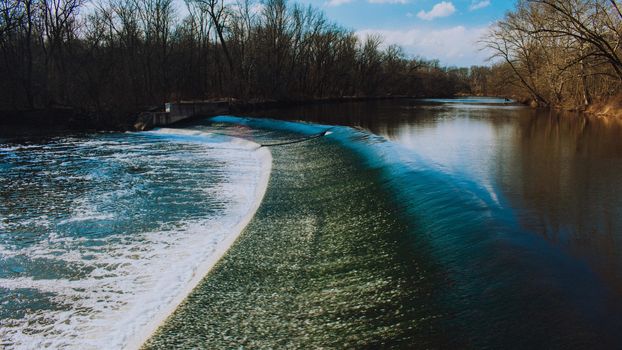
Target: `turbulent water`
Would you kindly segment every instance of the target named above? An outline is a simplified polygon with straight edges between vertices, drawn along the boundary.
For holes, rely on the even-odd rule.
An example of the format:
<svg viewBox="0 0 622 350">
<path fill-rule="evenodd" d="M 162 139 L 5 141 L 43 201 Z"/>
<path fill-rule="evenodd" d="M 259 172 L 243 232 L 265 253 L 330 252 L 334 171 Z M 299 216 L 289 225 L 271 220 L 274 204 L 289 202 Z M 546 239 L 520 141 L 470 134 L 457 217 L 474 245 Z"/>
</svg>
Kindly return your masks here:
<svg viewBox="0 0 622 350">
<path fill-rule="evenodd" d="M 459 100 L 395 101 L 324 106 L 267 112 L 272 118 L 302 119 L 305 123 L 253 118 L 217 117 L 150 133 L 89 135 L 41 140 L 1 140 L 0 165 L 3 202 L 0 206 L 2 342 L 7 347 L 119 348 L 150 332 L 205 270 L 203 264 L 254 215 L 235 243 L 147 343 L 145 348 L 365 348 L 392 347 L 441 348 L 621 348 L 622 306 L 620 262 L 622 218 L 622 166 L 621 125 L 604 121 L 536 112 L 495 99 L 468 98 Z M 262 190 L 271 172 L 264 197 Z"/>
<path fill-rule="evenodd" d="M 212 255 L 217 253 L 219 243 L 235 232 L 236 225 L 252 213 L 261 174 L 269 164 L 255 144 L 217 135 L 184 133 L 180 131 L 161 130 L 156 132 L 132 134 L 103 134 L 53 138 L 42 141 L 2 140 L 0 150 L 0 339 L 6 348 L 65 348 L 86 349 L 119 348 L 132 344 L 150 323 L 167 315 L 167 310 L 186 289 Z"/>
</svg>

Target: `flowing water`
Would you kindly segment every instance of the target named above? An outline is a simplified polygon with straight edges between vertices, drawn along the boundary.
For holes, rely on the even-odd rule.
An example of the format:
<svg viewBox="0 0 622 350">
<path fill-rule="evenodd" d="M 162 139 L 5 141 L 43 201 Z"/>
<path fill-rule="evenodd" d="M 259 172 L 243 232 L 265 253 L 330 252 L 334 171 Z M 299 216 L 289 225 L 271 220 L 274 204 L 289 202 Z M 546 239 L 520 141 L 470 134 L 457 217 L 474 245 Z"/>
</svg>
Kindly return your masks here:
<svg viewBox="0 0 622 350">
<path fill-rule="evenodd" d="M 618 293 L 622 293 L 622 196 L 622 121 L 583 117 L 583 115 L 531 109 L 520 106 L 504 105 L 505 99 L 485 98 L 466 98 L 462 99 L 436 99 L 432 104 L 415 101 L 396 101 L 317 106 L 268 112 L 270 116 L 327 124 L 347 125 L 368 130 L 396 144 L 408 158 L 453 179 L 453 184 L 466 191 L 477 187 L 481 190 L 480 197 L 488 199 L 530 236 L 534 235 L 580 262 L 587 264 Z"/>
<path fill-rule="evenodd" d="M 270 119 L 215 117 L 149 133 L 84 135 L 73 137 L 0 139 L 1 202 L 0 206 L 1 338 L 5 347 L 119 348 L 147 335 L 154 320 L 161 320 L 205 271 L 205 259 L 216 256 L 224 241 L 235 239 L 240 225 L 253 218 L 226 254 L 147 343 L 145 348 L 359 348 L 364 347 L 483 348 L 613 348 L 622 346 L 622 272 L 621 268 L 622 200 L 622 125 L 610 121 L 539 111 L 506 104 L 504 100 L 467 98 L 458 100 L 400 100 L 316 106 L 264 112 Z M 267 171 L 271 176 L 263 196 Z"/>
<path fill-rule="evenodd" d="M 170 308 L 184 296 L 193 280 L 202 277 L 212 255 L 218 254 L 219 244 L 235 233 L 237 224 L 252 214 L 261 175 L 270 164 L 255 144 L 219 135 L 185 133 L 171 130 L 162 130 L 155 132 L 128 134 L 100 134 L 40 139 L 5 139 L 0 142 L 0 283 L 0 338 L 4 347 L 33 349 L 45 347 L 83 349 L 119 348 L 132 344 L 153 321 L 167 316 Z"/>
</svg>

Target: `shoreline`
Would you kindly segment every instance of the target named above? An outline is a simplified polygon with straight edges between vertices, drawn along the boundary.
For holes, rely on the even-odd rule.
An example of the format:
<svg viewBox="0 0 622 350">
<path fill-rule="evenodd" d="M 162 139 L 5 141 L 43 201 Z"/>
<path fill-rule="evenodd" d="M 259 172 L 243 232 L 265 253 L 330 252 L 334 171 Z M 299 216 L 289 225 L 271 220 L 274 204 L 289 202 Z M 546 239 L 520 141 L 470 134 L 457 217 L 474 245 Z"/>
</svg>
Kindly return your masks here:
<svg viewBox="0 0 622 350">
<path fill-rule="evenodd" d="M 504 98 L 512 98 L 520 104 L 533 109 L 541 109 L 565 113 L 572 113 L 579 114 L 586 118 L 594 118 L 603 119 L 609 121 L 622 121 L 622 99 L 621 95 L 617 95 L 601 100 L 593 101 L 586 105 L 577 105 L 555 104 L 547 105 L 543 106 L 538 104 L 535 100 L 529 97 L 511 96 L 504 96 Z"/>
<path fill-rule="evenodd" d="M 420 96 L 398 95 L 374 96 L 345 96 L 309 99 L 287 100 L 255 99 L 242 100 L 233 98 L 217 98 L 200 101 L 190 101 L 180 100 L 166 104 L 187 105 L 206 105 L 208 110 L 198 110 L 178 119 L 170 119 L 164 105 L 130 113 L 121 113 L 82 111 L 71 107 L 57 106 L 43 109 L 19 111 L 0 111 L 0 126 L 5 126 L 5 136 L 19 136 L 32 133 L 45 135 L 51 132 L 55 134 L 90 132 L 101 132 L 146 131 L 154 128 L 180 125 L 197 119 L 221 115 L 254 115 L 259 112 L 307 106 L 358 103 L 381 101 L 411 99 L 415 105 L 433 103 L 425 100 L 438 98 L 447 99 L 458 99 L 466 97 L 493 97 L 510 99 L 509 105 L 522 106 L 561 112 L 577 113 L 587 118 L 595 117 L 612 121 L 622 120 L 622 103 L 615 99 L 593 103 L 586 107 L 581 108 L 564 106 L 536 106 L 531 99 L 518 96 L 495 95 L 485 96 L 464 94 L 460 93 L 452 96 Z"/>
<path fill-rule="evenodd" d="M 262 167 L 255 190 L 255 201 L 241 221 L 236 224 L 229 235 L 216 246 L 214 253 L 207 258 L 194 272 L 193 278 L 189 281 L 185 287 L 166 307 L 159 311 L 157 316 L 144 326 L 141 331 L 133 335 L 130 339 L 123 347 L 123 349 L 141 349 L 147 340 L 152 337 L 171 315 L 187 298 L 190 294 L 209 273 L 212 269 L 230 249 L 253 218 L 263 201 L 268 185 L 272 170 L 273 159 L 270 150 L 264 147 L 259 148 L 258 143 L 256 148 L 250 152 L 260 152 L 258 157 Z M 237 139 L 244 143 L 254 144 L 256 143 L 235 137 L 230 138 Z"/>
<path fill-rule="evenodd" d="M 160 105 L 142 109 L 138 108 L 130 112 L 126 111 L 88 110 L 70 106 L 53 106 L 28 110 L 0 110 L 0 126 L 18 131 L 44 130 L 47 132 L 52 131 L 57 133 L 135 131 L 144 131 L 154 128 L 146 121 L 161 117 L 165 112 L 165 102 Z M 389 100 L 408 99 L 441 98 L 455 98 L 460 96 L 425 96 L 388 95 L 384 96 L 348 96 L 302 99 L 275 100 L 271 99 L 251 99 L 243 100 L 225 97 L 209 99 L 202 101 L 193 101 L 179 100 L 170 102 L 175 103 L 203 102 L 214 105 L 215 110 L 211 113 L 200 113 L 190 118 L 199 117 L 207 117 L 226 114 L 238 114 L 298 106 L 303 106 Z M 156 126 L 166 126 L 175 124 L 178 122 L 169 122 Z"/>
</svg>

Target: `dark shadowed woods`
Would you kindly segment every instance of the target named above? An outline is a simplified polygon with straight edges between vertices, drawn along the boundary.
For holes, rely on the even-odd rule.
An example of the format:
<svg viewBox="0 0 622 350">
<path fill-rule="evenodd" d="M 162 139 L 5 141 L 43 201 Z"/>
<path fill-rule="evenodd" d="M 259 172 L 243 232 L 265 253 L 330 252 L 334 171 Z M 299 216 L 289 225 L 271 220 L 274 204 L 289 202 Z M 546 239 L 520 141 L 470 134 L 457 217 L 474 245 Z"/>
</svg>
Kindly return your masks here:
<svg viewBox="0 0 622 350">
<path fill-rule="evenodd" d="M 185 99 L 234 98 L 243 100 L 262 99 L 293 101 L 348 96 L 385 96 L 390 95 L 447 96 L 468 89 L 466 81 L 467 69 L 443 68 L 438 62 L 407 58 L 402 49 L 396 46 L 383 47 L 381 38 L 372 36 L 360 40 L 353 32 L 328 21 L 321 11 L 282 0 L 269 0 L 260 4 L 244 0 L 233 3 L 220 0 L 187 0 L 184 9 L 177 9 L 171 0 L 109 0 L 90 2 L 83 0 L 1 0 L 0 33 L 0 110 L 9 111 L 65 106 L 96 112 L 115 111 L 119 113 L 143 110 L 167 101 Z"/>
<path fill-rule="evenodd" d="M 354 32 L 329 21 L 320 10 L 281 0 L 267 0 L 260 3 L 247 0 L 186 0 L 182 9 L 167 0 L 0 0 L 0 112 L 0 122 L 20 115 L 14 111 L 53 110 L 61 114 L 68 108 L 90 118 L 124 118 L 170 101 L 195 99 L 232 98 L 244 101 L 260 100 L 299 101 L 349 96 L 374 97 L 403 95 L 418 97 L 446 97 L 461 93 L 512 97 L 539 106 L 584 110 L 596 104 L 612 104 L 620 89 L 622 76 L 622 12 L 617 0 L 522 0 L 482 38 L 482 44 L 492 55 L 491 65 L 466 68 L 443 68 L 438 61 L 408 57 L 399 46 L 384 46 L 381 37 L 359 38 Z"/>
</svg>

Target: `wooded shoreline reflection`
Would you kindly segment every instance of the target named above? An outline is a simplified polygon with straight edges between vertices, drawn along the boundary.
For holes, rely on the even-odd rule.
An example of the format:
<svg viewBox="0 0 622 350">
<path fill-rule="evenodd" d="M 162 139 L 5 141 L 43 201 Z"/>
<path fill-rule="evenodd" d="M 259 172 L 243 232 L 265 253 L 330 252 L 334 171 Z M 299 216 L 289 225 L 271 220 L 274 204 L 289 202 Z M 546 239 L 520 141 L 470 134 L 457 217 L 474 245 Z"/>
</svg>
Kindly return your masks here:
<svg viewBox="0 0 622 350">
<path fill-rule="evenodd" d="M 567 247 L 570 251 L 588 262 L 616 288 L 617 292 L 622 293 L 622 245 L 619 238 L 622 228 L 622 184 L 619 180 L 619 175 L 622 170 L 622 148 L 619 142 L 622 137 L 622 122 L 598 118 L 586 118 L 580 115 L 563 115 L 553 113 L 546 115 L 534 115 L 522 120 L 514 142 L 520 151 L 514 153 L 514 176 L 506 176 L 509 197 L 517 207 L 530 208 L 525 215 L 520 217 L 525 228 L 539 234 L 555 244 Z"/>
</svg>

